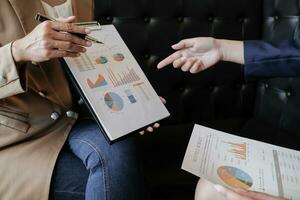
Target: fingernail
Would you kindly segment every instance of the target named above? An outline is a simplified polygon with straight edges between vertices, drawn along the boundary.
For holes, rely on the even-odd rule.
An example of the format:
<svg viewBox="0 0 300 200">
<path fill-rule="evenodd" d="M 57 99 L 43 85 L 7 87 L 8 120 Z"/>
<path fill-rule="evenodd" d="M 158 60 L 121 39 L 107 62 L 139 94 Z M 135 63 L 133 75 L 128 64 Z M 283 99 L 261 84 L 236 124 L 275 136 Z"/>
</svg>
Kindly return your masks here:
<svg viewBox="0 0 300 200">
<path fill-rule="evenodd" d="M 182 56 L 181 59 L 183 61 L 187 59 L 185 56 Z"/>
<path fill-rule="evenodd" d="M 88 41 L 87 40 L 86 45 L 90 47 L 91 45 L 92 47 L 92 42 Z"/>
<path fill-rule="evenodd" d="M 82 49 L 82 51 L 84 54 L 87 50 L 86 49 Z"/>
<path fill-rule="evenodd" d="M 91 29 L 87 28 L 86 27 L 85 31 L 87 34 L 91 33 Z"/>
<path fill-rule="evenodd" d="M 215 185 L 213 186 L 216 191 L 222 193 L 226 190 L 225 189 L 223 186 L 219 185 Z"/>
<path fill-rule="evenodd" d="M 76 57 L 79 57 L 80 55 L 80 53 L 78 53 L 77 52 Z"/>
</svg>

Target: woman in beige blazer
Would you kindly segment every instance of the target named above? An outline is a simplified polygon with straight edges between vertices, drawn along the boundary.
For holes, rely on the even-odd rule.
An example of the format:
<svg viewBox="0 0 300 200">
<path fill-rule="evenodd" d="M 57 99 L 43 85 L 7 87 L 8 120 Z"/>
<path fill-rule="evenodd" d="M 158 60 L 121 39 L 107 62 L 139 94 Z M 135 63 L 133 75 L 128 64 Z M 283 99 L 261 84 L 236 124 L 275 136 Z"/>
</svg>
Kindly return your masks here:
<svg viewBox="0 0 300 200">
<path fill-rule="evenodd" d="M 63 19 L 59 22 L 46 22 L 38 25 L 34 18 L 36 12 L 45 13 L 41 0 L 0 0 L 0 178 L 0 200 L 45 200 L 49 198 L 49 193 L 51 178 L 53 173 L 52 186 L 51 190 L 54 199 L 120 199 L 142 199 L 142 185 L 136 158 L 134 145 L 131 140 L 126 140 L 110 146 L 106 143 L 94 122 L 77 120 L 76 106 L 73 101 L 72 94 L 60 63 L 56 58 L 69 56 L 76 57 L 92 44 L 61 31 L 84 33 L 90 33 L 88 29 L 78 27 L 69 23 L 75 21 L 74 16 Z M 90 21 L 93 17 L 93 0 L 72 0 L 71 8 L 78 21 Z M 66 161 L 62 151 L 60 159 L 56 162 L 63 146 L 73 152 L 84 165 L 87 172 L 87 186 L 85 192 L 85 180 L 77 180 L 83 175 L 76 172 L 78 162 Z M 58 5 L 67 1 L 65 0 L 43 0 L 49 4 Z M 62 172 L 60 168 L 68 163 L 72 168 Z M 68 170 L 72 170 L 72 177 L 68 177 Z"/>
</svg>

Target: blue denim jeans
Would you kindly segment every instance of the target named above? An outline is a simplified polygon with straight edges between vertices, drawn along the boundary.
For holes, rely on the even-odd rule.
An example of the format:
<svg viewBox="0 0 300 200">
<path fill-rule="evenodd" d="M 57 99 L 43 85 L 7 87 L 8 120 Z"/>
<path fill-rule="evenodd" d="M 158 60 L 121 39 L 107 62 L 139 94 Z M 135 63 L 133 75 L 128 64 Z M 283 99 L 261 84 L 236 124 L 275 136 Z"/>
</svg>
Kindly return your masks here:
<svg viewBox="0 0 300 200">
<path fill-rule="evenodd" d="M 62 151 L 59 157 L 53 174 L 50 195 L 50 199 L 57 200 L 106 200 L 142 200 L 144 196 L 143 180 L 143 176 L 138 157 L 137 147 L 133 138 L 129 138 L 113 144 L 109 145 L 100 131 L 96 123 L 88 120 L 78 122 L 74 127 L 71 132 L 66 145 Z"/>
</svg>

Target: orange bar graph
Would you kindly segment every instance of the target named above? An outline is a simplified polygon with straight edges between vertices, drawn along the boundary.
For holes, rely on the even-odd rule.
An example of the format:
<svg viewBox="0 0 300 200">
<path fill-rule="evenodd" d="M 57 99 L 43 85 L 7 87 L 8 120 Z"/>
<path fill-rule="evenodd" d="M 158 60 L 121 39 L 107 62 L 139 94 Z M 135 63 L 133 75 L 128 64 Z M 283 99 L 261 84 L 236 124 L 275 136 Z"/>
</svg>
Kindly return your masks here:
<svg viewBox="0 0 300 200">
<path fill-rule="evenodd" d="M 243 160 L 247 160 L 247 144 L 245 143 L 240 143 L 242 144 L 238 143 L 228 142 L 223 142 L 229 145 L 230 147 L 230 148 L 229 152 L 234 154 L 235 158 Z"/>
</svg>

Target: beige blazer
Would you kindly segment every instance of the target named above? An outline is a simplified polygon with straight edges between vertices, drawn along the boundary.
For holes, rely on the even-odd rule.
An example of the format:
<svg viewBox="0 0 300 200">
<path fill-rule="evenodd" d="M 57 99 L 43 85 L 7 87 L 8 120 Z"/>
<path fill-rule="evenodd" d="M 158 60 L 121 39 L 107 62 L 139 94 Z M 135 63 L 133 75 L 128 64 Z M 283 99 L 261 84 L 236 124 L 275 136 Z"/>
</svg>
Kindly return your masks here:
<svg viewBox="0 0 300 200">
<path fill-rule="evenodd" d="M 28 63 L 17 65 L 14 62 L 11 52 L 11 42 L 31 32 L 37 24 L 33 18 L 37 12 L 44 13 L 40 0 L 0 0 L 0 200 L 44 200 L 48 199 L 51 176 L 58 155 L 72 127 L 76 120 L 66 115 L 66 111 L 74 111 L 73 108 L 72 96 L 68 84 L 58 60 L 53 60 L 35 65 Z M 93 19 L 93 0 L 73 0 L 74 13 L 77 15 L 78 21 L 87 21 Z"/>
</svg>

